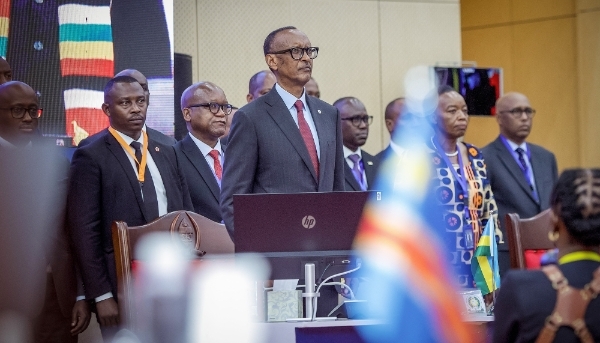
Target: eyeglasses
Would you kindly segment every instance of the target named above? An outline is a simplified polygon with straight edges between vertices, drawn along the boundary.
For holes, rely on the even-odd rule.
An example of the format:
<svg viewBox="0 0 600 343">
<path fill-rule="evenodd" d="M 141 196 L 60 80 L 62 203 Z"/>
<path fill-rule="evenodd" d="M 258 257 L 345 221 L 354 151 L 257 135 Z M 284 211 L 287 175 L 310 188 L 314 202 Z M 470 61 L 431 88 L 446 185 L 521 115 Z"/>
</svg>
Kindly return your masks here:
<svg viewBox="0 0 600 343">
<path fill-rule="evenodd" d="M 206 103 L 190 105 L 189 104 L 188 108 L 201 107 L 205 107 L 209 108 L 210 112 L 214 114 L 218 114 L 220 108 L 225 114 L 225 115 L 229 115 L 232 111 L 233 107 L 231 104 L 220 104 L 213 102 L 210 103 Z"/>
<path fill-rule="evenodd" d="M 303 56 L 305 52 L 310 59 L 315 59 L 318 55 L 319 48 L 317 47 L 313 47 L 301 48 L 295 47 L 288 49 L 274 52 L 270 52 L 270 54 L 283 54 L 289 52 L 291 56 L 294 60 L 300 60 Z"/>
<path fill-rule="evenodd" d="M 0 108 L 2 110 L 10 110 L 13 118 L 18 119 L 19 119 L 23 118 L 26 112 L 29 113 L 30 117 L 34 119 L 41 117 L 43 110 L 42 108 L 33 107 L 26 109 L 28 108 L 20 107 L 14 107 L 12 108 Z"/>
<path fill-rule="evenodd" d="M 361 122 L 367 125 L 368 126 L 372 123 L 373 119 L 373 116 L 352 116 L 354 117 L 342 118 L 340 119 L 343 120 L 347 120 L 351 121 L 352 125 L 356 127 L 359 127 L 361 123 Z"/>
<path fill-rule="evenodd" d="M 525 108 L 515 108 L 511 110 L 505 111 L 501 111 L 498 113 L 509 113 L 514 117 L 519 118 L 517 117 L 521 117 L 522 113 L 525 113 L 528 118 L 532 118 L 536 114 L 536 110 L 532 108 L 527 107 Z"/>
</svg>

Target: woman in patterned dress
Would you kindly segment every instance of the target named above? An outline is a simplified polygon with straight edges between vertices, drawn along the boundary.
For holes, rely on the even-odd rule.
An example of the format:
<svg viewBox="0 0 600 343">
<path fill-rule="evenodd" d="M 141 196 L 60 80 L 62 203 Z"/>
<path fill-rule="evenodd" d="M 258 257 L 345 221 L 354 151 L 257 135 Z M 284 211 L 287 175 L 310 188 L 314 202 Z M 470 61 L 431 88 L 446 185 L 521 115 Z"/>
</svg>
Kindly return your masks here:
<svg viewBox="0 0 600 343">
<path fill-rule="evenodd" d="M 439 98 L 437 110 L 432 120 L 434 129 L 434 135 L 428 143 L 433 151 L 432 160 L 434 167 L 434 173 L 433 177 L 435 197 L 443 209 L 445 228 L 444 238 L 451 255 L 450 259 L 458 278 L 458 282 L 461 287 L 472 288 L 476 287 L 471 270 L 471 261 L 474 250 L 486 224 L 496 209 L 496 205 L 487 175 L 485 163 L 480 150 L 472 145 L 458 140 L 465 135 L 468 124 L 468 115 L 467 108 L 464 98 L 450 86 L 443 86 L 438 90 Z"/>
</svg>

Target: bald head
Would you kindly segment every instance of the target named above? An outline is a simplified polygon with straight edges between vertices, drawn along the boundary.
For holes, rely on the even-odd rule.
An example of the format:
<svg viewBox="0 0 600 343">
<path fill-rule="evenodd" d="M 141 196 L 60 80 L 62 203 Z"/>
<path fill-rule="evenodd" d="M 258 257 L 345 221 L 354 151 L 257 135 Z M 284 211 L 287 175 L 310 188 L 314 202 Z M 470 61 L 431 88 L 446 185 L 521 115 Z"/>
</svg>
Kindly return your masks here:
<svg viewBox="0 0 600 343">
<path fill-rule="evenodd" d="M 499 125 L 501 135 L 518 144 L 522 144 L 530 133 L 532 126 L 532 120 L 534 112 L 527 97 L 523 94 L 515 92 L 509 92 L 498 99 L 496 103 L 496 119 Z"/>
<path fill-rule="evenodd" d="M 12 71 L 10 66 L 7 61 L 3 58 L 0 58 L 0 84 L 3 84 L 12 80 Z"/>
<path fill-rule="evenodd" d="M 140 72 L 138 70 L 132 69 L 125 69 L 115 75 L 115 77 L 120 76 L 128 76 L 133 78 L 137 80 L 137 82 L 141 85 L 143 90 L 146 95 L 146 101 L 149 106 L 149 99 L 150 93 L 149 91 L 147 78 Z"/>
<path fill-rule="evenodd" d="M 196 106 L 194 105 L 214 103 L 222 106 L 229 105 L 224 92 L 220 87 L 211 82 L 200 82 L 190 86 L 183 92 L 180 104 L 183 116 L 189 132 L 195 137 L 209 146 L 214 147 L 218 141 L 219 138 L 225 134 L 227 121 L 226 116 L 228 115 L 221 107 L 214 114 L 208 106 Z"/>
<path fill-rule="evenodd" d="M 276 82 L 276 78 L 274 74 L 269 70 L 264 70 L 257 73 L 252 76 L 249 82 L 249 92 L 247 95 L 247 101 L 248 103 L 268 93 L 274 86 Z"/>
<path fill-rule="evenodd" d="M 33 135 L 36 134 L 38 125 L 37 110 L 39 106 L 38 98 L 34 90 L 28 85 L 22 82 L 16 81 L 10 81 L 0 85 L 0 137 L 17 146 L 25 145 L 31 141 Z M 23 116 L 20 118 L 15 118 L 15 116 Z M 30 115 L 33 111 L 34 115 Z"/>
</svg>

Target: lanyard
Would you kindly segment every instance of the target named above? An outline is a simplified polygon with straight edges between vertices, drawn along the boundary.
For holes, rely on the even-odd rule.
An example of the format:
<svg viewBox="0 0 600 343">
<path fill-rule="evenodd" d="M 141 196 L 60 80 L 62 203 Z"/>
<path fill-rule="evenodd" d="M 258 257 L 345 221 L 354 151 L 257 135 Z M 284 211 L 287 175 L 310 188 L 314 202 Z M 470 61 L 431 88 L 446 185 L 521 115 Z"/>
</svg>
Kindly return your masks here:
<svg viewBox="0 0 600 343">
<path fill-rule="evenodd" d="M 593 261 L 600 262 L 600 254 L 597 253 L 592 251 L 577 251 L 565 255 L 559 259 L 559 264 L 563 264 L 578 261 L 585 260 L 589 260 Z"/>
<path fill-rule="evenodd" d="M 144 183 L 145 173 L 147 161 L 148 145 L 148 140 L 147 133 L 142 130 L 142 134 L 144 135 L 144 142 L 142 148 L 142 155 L 141 162 L 137 160 L 134 152 L 132 147 L 126 143 L 124 139 L 120 136 L 114 128 L 110 127 L 107 129 L 125 150 L 133 159 L 138 167 L 138 181 L 142 184 Z"/>
<path fill-rule="evenodd" d="M 468 192 L 468 188 L 466 178 L 459 174 L 458 174 L 450 161 L 446 155 L 444 151 L 437 148 L 437 138 L 434 143 L 434 136 L 431 141 L 435 150 L 437 151 L 451 171 L 455 179 L 460 185 L 462 189 L 463 197 L 464 200 L 469 201 Z M 459 148 L 457 143 L 458 158 L 459 166 L 461 173 L 465 173 L 464 167 L 464 163 L 462 159 L 462 155 Z"/>
</svg>

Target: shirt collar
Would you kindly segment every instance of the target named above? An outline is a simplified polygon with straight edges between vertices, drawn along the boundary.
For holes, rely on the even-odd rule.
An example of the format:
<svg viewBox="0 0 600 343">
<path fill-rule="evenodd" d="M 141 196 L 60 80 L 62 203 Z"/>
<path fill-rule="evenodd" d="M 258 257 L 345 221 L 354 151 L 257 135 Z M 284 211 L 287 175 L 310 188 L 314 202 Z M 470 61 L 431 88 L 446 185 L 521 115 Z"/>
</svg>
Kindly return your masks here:
<svg viewBox="0 0 600 343">
<path fill-rule="evenodd" d="M 399 155 L 402 155 L 405 151 L 406 149 L 395 143 L 391 140 L 390 141 L 390 146 L 395 153 Z"/>
<path fill-rule="evenodd" d="M 348 158 L 350 155 L 354 154 L 358 154 L 361 159 L 362 159 L 361 148 L 359 147 L 356 151 L 352 151 L 348 148 L 345 146 L 343 146 L 344 158 Z"/>
<path fill-rule="evenodd" d="M 280 96 L 284 102 L 288 110 L 292 108 L 297 100 L 301 100 L 304 106 L 305 111 L 307 107 L 304 89 L 302 95 L 299 99 L 284 89 L 277 83 L 276 82 L 275 87 L 275 88 L 277 92 Z"/>
<path fill-rule="evenodd" d="M 204 157 L 205 157 L 213 150 L 217 150 L 219 153 L 219 155 L 222 155 L 222 150 L 220 140 L 220 138 L 217 142 L 217 143 L 214 148 L 212 148 L 208 145 L 195 137 L 195 136 L 190 133 L 188 133 L 188 134 L 194 142 L 201 152 Z"/>
<path fill-rule="evenodd" d="M 0 146 L 6 148 L 12 149 L 16 148 L 16 146 L 3 138 L 0 135 Z"/>
<path fill-rule="evenodd" d="M 17 149 L 18 147 L 6 140 L 0 136 L 0 147 L 3 147 L 9 149 Z M 30 141 L 23 147 L 28 148 L 32 147 L 32 141 Z"/>
<path fill-rule="evenodd" d="M 132 142 L 135 141 L 139 142 L 143 147 L 144 139 L 144 134 L 141 134 L 138 140 L 135 140 L 127 135 L 115 129 L 115 132 L 120 135 L 127 144 L 127 145 L 131 145 Z"/>
<path fill-rule="evenodd" d="M 504 137 L 511 148 L 513 152 L 516 151 L 517 148 L 521 148 L 524 152 L 527 152 L 527 146 L 526 142 L 523 142 L 523 143 L 519 145 L 504 136 Z"/>
</svg>

